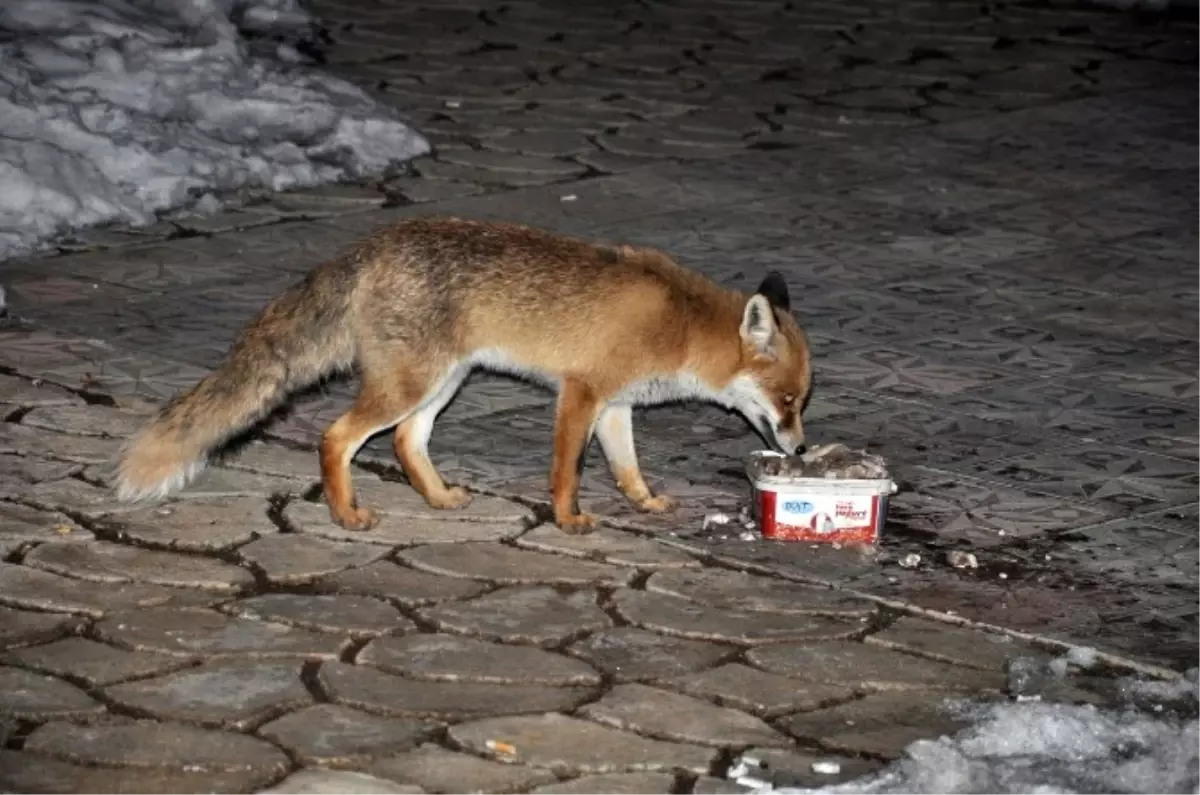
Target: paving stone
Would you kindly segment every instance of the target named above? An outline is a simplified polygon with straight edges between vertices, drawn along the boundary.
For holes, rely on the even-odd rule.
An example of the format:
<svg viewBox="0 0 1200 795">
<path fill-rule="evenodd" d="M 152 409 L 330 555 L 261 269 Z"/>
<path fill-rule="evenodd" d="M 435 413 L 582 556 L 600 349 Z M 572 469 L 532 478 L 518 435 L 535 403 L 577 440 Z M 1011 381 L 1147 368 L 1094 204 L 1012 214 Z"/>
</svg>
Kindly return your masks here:
<svg viewBox="0 0 1200 795">
<path fill-rule="evenodd" d="M 205 591 L 136 583 L 95 583 L 65 577 L 23 566 L 0 563 L 0 604 L 54 612 L 70 613 L 96 618 L 118 611 L 174 605 L 205 605 L 222 598 L 220 594 Z"/>
<path fill-rule="evenodd" d="M 339 542 L 289 533 L 261 538 L 237 549 L 239 557 L 260 569 L 270 583 L 287 585 L 310 582 L 325 576 L 377 561 L 388 554 L 388 550 L 378 545 L 343 541 Z"/>
<path fill-rule="evenodd" d="M 319 454 L 315 451 L 302 451 L 289 448 L 282 445 L 253 441 L 234 452 L 230 452 L 220 459 L 219 466 L 226 469 L 254 472 L 302 481 L 313 482 L 320 479 Z"/>
<path fill-rule="evenodd" d="M 69 539 L 73 541 L 90 541 L 95 537 L 91 532 L 82 528 L 73 521 L 61 513 L 47 511 L 7 502 L 0 502 L 0 557 L 4 557 L 31 544 L 54 540 Z"/>
<path fill-rule="evenodd" d="M 417 681 L 391 675 L 367 666 L 325 663 L 318 674 L 321 686 L 333 702 L 378 714 L 454 720 L 461 720 L 494 715 L 535 713 L 571 709 L 592 696 L 593 690 L 586 688 L 462 682 Z"/>
<path fill-rule="evenodd" d="M 85 401 L 62 387 L 40 381 L 26 379 L 0 373 L 0 404 L 23 406 L 79 405 Z"/>
<path fill-rule="evenodd" d="M 597 595 L 588 589 L 563 596 L 552 588 L 541 586 L 518 586 L 503 588 L 467 602 L 448 603 L 420 609 L 420 616 L 445 631 L 476 636 L 490 640 L 544 646 L 552 646 L 587 632 L 611 627 L 611 620 L 596 604 Z"/>
<path fill-rule="evenodd" d="M 613 629 L 597 632 L 568 647 L 567 652 L 588 661 L 609 675 L 617 682 L 666 679 L 706 668 L 737 653 L 737 649 L 730 646 L 666 636 L 645 630 L 631 627 L 618 627 Z"/>
<path fill-rule="evenodd" d="M 114 615 L 97 623 L 95 630 L 98 636 L 119 646 L 136 650 L 156 651 L 183 657 L 203 657 L 209 659 L 245 656 L 260 657 L 305 657 L 315 659 L 336 659 L 348 644 L 349 640 L 282 624 L 231 617 L 211 610 L 191 609 L 153 609 Z"/>
<path fill-rule="evenodd" d="M 853 754 L 867 754 L 888 759 L 900 758 L 911 743 L 921 739 L 930 740 L 954 733 L 966 727 L 967 723 L 952 717 L 945 709 L 942 699 L 920 692 L 873 693 L 862 699 L 828 708 L 780 719 L 776 725 L 798 738 L 819 742 L 822 747 Z"/>
<path fill-rule="evenodd" d="M 295 772 L 273 787 L 259 791 L 263 793 L 284 793 L 288 795 L 382 795 L 425 792 L 421 788 L 403 785 L 363 773 L 337 770 L 306 769 Z"/>
<path fill-rule="evenodd" d="M 77 631 L 83 624 L 82 620 L 72 616 L 50 613 L 36 612 L 0 607 L 0 649 L 11 649 L 45 643 Z"/>
<path fill-rule="evenodd" d="M 176 500 L 205 499 L 239 497 L 256 497 L 299 496 L 312 486 L 313 481 L 288 478 L 262 473 L 233 470 L 217 467 L 206 467 L 195 479 L 175 495 Z M 111 483 L 106 476 L 102 482 Z"/>
<path fill-rule="evenodd" d="M 8 478 L 0 478 L 0 499 L 13 501 L 48 511 L 60 511 L 77 514 L 92 518 L 113 514 L 129 513 L 136 509 L 130 504 L 118 503 L 110 490 L 100 488 L 78 479 L 41 481 L 34 483 Z"/>
<path fill-rule="evenodd" d="M 224 605 L 221 610 L 244 618 L 301 627 L 322 632 L 343 633 L 357 637 L 368 637 L 416 630 L 416 625 L 390 604 L 370 597 L 351 595 L 278 594 L 260 595 Z"/>
<path fill-rule="evenodd" d="M 61 480 L 78 474 L 84 470 L 85 465 L 74 462 L 68 462 L 7 454 L 0 454 L 0 477 L 14 481 L 30 483 L 45 481 Z"/>
<path fill-rule="evenodd" d="M 73 685 L 53 677 L 13 667 L 0 666 L 0 717 L 35 721 L 82 718 L 97 715 L 105 711 L 104 706 Z"/>
<path fill-rule="evenodd" d="M 515 750 L 515 755 L 504 754 L 504 761 L 552 770 L 559 775 L 594 774 L 681 769 L 699 773 L 706 772 L 716 757 L 718 750 L 689 744 L 660 741 L 617 730 L 588 721 L 556 714 L 494 718 L 450 726 L 449 735 L 454 742 L 476 754 L 495 757 L 499 752 L 488 748 L 488 741 L 504 742 Z"/>
<path fill-rule="evenodd" d="M 523 792 L 534 786 L 554 781 L 554 775 L 546 771 L 516 765 L 493 762 L 468 754 L 452 752 L 432 744 L 426 744 L 411 752 L 380 760 L 369 768 L 371 773 L 393 780 L 413 784 L 430 793 L 498 793 Z"/>
<path fill-rule="evenodd" d="M 176 670 L 191 663 L 174 657 L 146 652 L 131 652 L 79 637 L 70 637 L 48 644 L 9 651 L 1 659 L 6 663 L 81 682 L 90 687 L 99 687 Z"/>
<path fill-rule="evenodd" d="M 245 768 L 230 771 L 198 765 L 140 768 L 134 774 L 127 768 L 104 768 L 69 763 L 34 753 L 0 750 L 0 788 L 7 792 L 59 794 L 66 793 L 119 793 L 151 795 L 155 793 L 186 795 L 197 792 L 220 793 L 240 793 L 252 791 L 278 777 L 276 773 Z"/>
<path fill-rule="evenodd" d="M 518 546 L 530 549 L 592 559 L 601 559 L 609 563 L 646 569 L 699 567 L 699 562 L 691 556 L 650 539 L 608 528 L 598 528 L 591 533 L 584 535 L 565 534 L 554 525 L 544 524 L 530 530 L 516 540 Z"/>
<path fill-rule="evenodd" d="M 628 584 L 636 574 L 636 570 L 555 555 L 517 549 L 494 543 L 441 544 L 418 547 L 400 552 L 398 556 L 402 561 L 418 569 L 441 575 L 489 581 L 500 584 L 595 585 L 608 586 Z"/>
<path fill-rule="evenodd" d="M 1003 671 L 1006 660 L 1018 657 L 1048 660 L 1048 655 L 1023 643 L 1016 642 L 1009 636 L 982 632 L 907 616 L 898 619 L 885 629 L 864 638 L 864 642 L 941 661 L 988 671 Z"/>
<path fill-rule="evenodd" d="M 646 583 L 646 591 L 664 594 L 727 609 L 792 614 L 824 615 L 846 617 L 866 617 L 875 611 L 872 602 L 850 596 L 835 590 L 771 579 L 734 571 L 707 568 L 700 571 L 672 571 L 656 572 Z"/>
<path fill-rule="evenodd" d="M 312 699 L 300 679 L 299 662 L 223 661 L 192 668 L 155 678 L 111 686 L 105 690 L 106 697 L 126 708 L 167 720 L 176 720 L 210 727 L 243 730 L 280 713 L 309 703 Z"/>
<path fill-rule="evenodd" d="M 597 702 L 588 704 L 579 711 L 581 715 L 612 727 L 631 731 L 657 738 L 719 747 L 752 745 L 787 746 L 792 742 L 759 719 L 738 710 L 715 706 L 708 702 L 641 684 L 623 684 L 615 687 Z"/>
<path fill-rule="evenodd" d="M 123 440 L 132 437 L 150 417 L 144 413 L 127 411 L 116 408 L 79 403 L 37 407 L 23 417 L 20 423 L 27 426 L 51 431 L 89 436 L 97 436 Z"/>
<path fill-rule="evenodd" d="M 397 181 L 386 188 L 394 195 L 398 194 L 413 204 L 420 204 L 480 194 L 486 189 L 481 185 L 470 182 L 453 181 L 445 179 L 429 179 L 409 177 Z"/>
<path fill-rule="evenodd" d="M 813 615 L 784 614 L 720 609 L 681 599 L 622 588 L 615 594 L 613 602 L 617 611 L 624 619 L 637 626 L 680 637 L 755 645 L 804 640 L 820 640 L 850 636 L 861 631 L 862 625 L 857 620 Z"/>
<path fill-rule="evenodd" d="M 129 546 L 99 542 L 84 543 L 66 542 L 50 542 L 39 546 L 26 555 L 24 561 L 26 565 L 79 579 L 105 583 L 137 582 L 229 592 L 241 590 L 254 584 L 254 577 L 245 569 L 216 560 L 192 555 L 147 550 Z"/>
<path fill-rule="evenodd" d="M 334 704 L 316 704 L 281 717 L 260 727 L 257 734 L 283 747 L 304 765 L 326 765 L 339 767 L 364 765 L 378 757 L 412 749 L 432 732 L 434 725 L 419 720 L 378 716 Z"/>
<path fill-rule="evenodd" d="M 474 682 L 529 684 L 560 686 L 572 685 L 595 686 L 600 684 L 600 674 L 581 661 L 535 648 L 506 646 L 463 637 L 439 634 L 421 634 L 398 638 L 382 638 L 371 641 L 357 656 L 357 662 L 416 679 Z"/>
<path fill-rule="evenodd" d="M 486 190 L 507 192 L 507 189 L 544 185 L 569 179 L 575 172 L 563 174 L 550 171 L 529 171 L 495 170 L 483 167 L 470 166 L 441 161 L 422 161 L 414 166 L 422 181 L 437 182 L 451 182 L 455 184 L 475 184 Z M 584 173 L 581 167 L 578 173 Z"/>
<path fill-rule="evenodd" d="M 320 579 L 318 587 L 340 592 L 376 596 L 408 608 L 446 601 L 466 599 L 483 593 L 490 587 L 482 583 L 434 575 L 406 568 L 389 561 L 381 561 L 353 569 Z"/>
<path fill-rule="evenodd" d="M 477 541 L 496 541 L 514 538 L 522 532 L 524 526 L 520 520 L 509 521 L 459 520 L 456 512 L 442 512 L 440 516 L 415 516 L 393 515 L 383 516 L 377 526 L 368 531 L 351 531 L 342 529 L 330 521 L 328 508 L 323 504 L 294 501 L 286 506 L 283 513 L 285 520 L 300 532 L 339 541 L 361 542 L 389 546 L 409 546 L 421 544 L 454 543 Z M 377 508 L 360 496 L 360 504 Z"/>
<path fill-rule="evenodd" d="M 474 493 L 470 503 L 462 508 L 450 510 L 432 509 L 416 491 L 406 484 L 386 481 L 374 476 L 356 476 L 354 484 L 359 504 L 375 508 L 383 516 L 461 522 L 492 522 L 507 523 L 533 520 L 529 509 L 516 503 L 496 497 Z"/>
<path fill-rule="evenodd" d="M 853 686 L 836 684 L 807 684 L 782 676 L 765 672 L 737 663 L 731 663 L 714 669 L 666 680 L 666 684 L 694 696 L 716 700 L 722 704 L 740 709 L 768 718 L 788 713 L 809 711 L 852 699 L 859 692 Z"/>
<path fill-rule="evenodd" d="M 458 165 L 485 169 L 496 172 L 567 177 L 584 173 L 584 169 L 577 164 L 566 161 L 528 155 L 467 149 L 447 149 L 439 153 L 439 159 L 443 162 Z"/>
<path fill-rule="evenodd" d="M 612 793 L 616 795 L 658 795 L 672 792 L 675 785 L 675 776 L 664 773 L 628 773 L 585 776 L 574 779 L 544 786 L 531 791 L 535 793 L 551 793 L 565 795 L 577 793 L 584 795 L 591 793 Z"/>
<path fill-rule="evenodd" d="M 291 767 L 288 758 L 277 748 L 262 740 L 241 734 L 152 721 L 131 721 L 126 723 L 83 725 L 56 722 L 43 725 L 29 734 L 24 747 L 25 753 L 43 758 L 47 756 L 90 767 L 122 768 L 120 777 L 98 777 L 90 783 L 105 783 L 111 786 L 94 791 L 198 792 L 243 792 L 263 787 L 282 776 Z M 119 782 L 147 777 L 147 784 L 173 783 L 170 790 L 140 789 L 138 783 L 119 784 Z M 137 776 L 131 776 L 128 768 L 137 768 Z M 188 783 L 193 789 L 180 789 Z"/>
<path fill-rule="evenodd" d="M 279 531 L 267 516 L 269 506 L 266 499 L 252 497 L 214 498 L 191 499 L 162 505 L 142 508 L 119 517 L 122 534 L 129 539 L 150 546 L 200 552 L 224 551 L 265 536 L 274 535 Z"/>
<path fill-rule="evenodd" d="M 871 645 L 849 641 L 831 642 L 798 643 L 752 649 L 746 656 L 750 663 L 771 672 L 809 682 L 852 685 L 875 690 L 898 690 L 921 689 L 944 690 L 1000 690 L 1005 683 L 1001 674 L 951 665 Z"/>
<path fill-rule="evenodd" d="M 486 149 L 497 152 L 514 153 L 547 157 L 561 157 L 595 150 L 584 136 L 573 131 L 561 130 L 522 131 L 500 136 L 487 136 L 482 143 Z"/>
<path fill-rule="evenodd" d="M 116 439 L 80 436 L 69 434 L 47 432 L 39 429 L 12 423 L 0 423 L 0 453 L 21 455 L 31 457 L 43 457 L 86 464 L 106 464 L 114 460 L 120 449 L 122 442 Z"/>
</svg>

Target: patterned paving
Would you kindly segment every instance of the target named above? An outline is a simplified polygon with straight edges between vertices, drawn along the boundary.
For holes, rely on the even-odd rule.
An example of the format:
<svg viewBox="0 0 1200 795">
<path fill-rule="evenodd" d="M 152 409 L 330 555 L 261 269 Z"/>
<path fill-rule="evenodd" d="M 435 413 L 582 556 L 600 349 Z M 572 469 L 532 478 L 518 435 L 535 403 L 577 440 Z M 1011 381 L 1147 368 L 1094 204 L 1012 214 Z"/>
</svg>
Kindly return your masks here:
<svg viewBox="0 0 1200 795">
<path fill-rule="evenodd" d="M 278 779 L 291 765 L 204 733 L 211 726 L 256 731 L 302 759 L 313 737 L 290 738 L 296 708 L 393 744 L 337 752 L 346 765 L 434 792 L 450 747 L 494 757 L 478 744 L 486 731 L 537 738 L 548 718 L 512 717 L 519 694 L 542 711 L 569 711 L 590 698 L 585 717 L 556 718 L 570 752 L 529 743 L 522 766 L 477 770 L 484 790 L 532 790 L 550 780 L 547 760 L 566 752 L 571 774 L 636 774 L 632 761 L 607 769 L 575 753 L 602 744 L 610 758 L 628 760 L 627 732 L 663 744 L 655 747 L 676 774 L 629 787 L 718 786 L 705 778 L 722 743 L 652 719 L 656 709 L 700 710 L 697 724 L 776 744 L 791 706 L 711 712 L 790 673 L 760 663 L 712 681 L 671 683 L 664 691 L 610 690 L 588 696 L 563 668 L 569 658 L 612 674 L 611 654 L 656 672 L 656 660 L 696 660 L 693 667 L 632 678 L 666 682 L 728 661 L 704 644 L 753 645 L 736 631 L 774 633 L 779 607 L 749 616 L 645 600 L 644 574 L 669 560 L 751 570 L 764 589 L 814 579 L 887 600 L 1170 665 L 1194 664 L 1197 648 L 1197 358 L 1196 22 L 1090 12 L 1059 4 L 706 2 L 602 4 L 473 1 L 432 5 L 319 2 L 313 6 L 329 23 L 328 67 L 397 105 L 435 142 L 437 154 L 377 183 L 257 200 L 252 209 L 147 230 L 99 230 L 64 243 L 60 255 L 4 264 L 16 321 L 0 329 L 0 372 L 24 379 L 7 383 L 1 452 L 57 463 L 0 468 L 0 509 L 36 511 L 4 536 L 0 598 L 20 639 L 1 670 L 64 675 L 80 693 L 40 690 L 36 710 L 0 712 L 0 733 L 70 769 L 36 768 L 20 753 L 16 791 L 53 791 L 51 777 L 90 770 L 87 787 L 110 788 L 112 766 L 141 763 L 98 745 L 89 757 L 67 754 L 76 736 L 42 723 L 60 714 L 152 715 L 181 721 L 163 743 L 200 744 L 207 760 L 255 759 L 219 787 L 250 790 Z M 382 539 L 332 543 L 304 499 L 316 462 L 278 444 L 249 469 L 254 477 L 212 475 L 188 500 L 251 500 L 247 515 L 263 516 L 268 494 L 289 495 L 305 545 L 284 550 L 306 585 L 265 603 L 234 572 L 272 569 L 241 547 L 276 527 L 213 536 L 204 570 L 184 566 L 194 558 L 161 552 L 192 539 L 150 517 L 97 519 L 110 510 L 93 467 L 114 444 L 99 425 L 115 421 L 102 404 L 160 403 L 217 363 L 230 340 L 259 305 L 315 263 L 388 220 L 431 212 L 511 219 L 606 240 L 656 245 L 731 287 L 752 288 L 767 267 L 786 273 L 816 356 L 816 393 L 807 420 L 814 439 L 866 446 L 888 457 L 904 490 L 895 499 L 879 555 L 869 559 L 702 530 L 703 516 L 745 505 L 744 456 L 758 444 L 740 419 L 706 407 L 660 408 L 637 413 L 640 455 L 651 483 L 684 501 L 669 519 L 631 512 L 593 450 L 584 477 L 583 503 L 608 515 L 613 546 L 571 576 L 600 585 L 605 611 L 593 597 L 554 596 L 567 572 L 512 579 L 482 549 L 514 558 L 540 530 L 500 523 L 455 529 L 449 538 L 477 552 L 392 554 L 431 548 L 427 520 L 402 523 Z M 552 437 L 550 398 L 530 386 L 476 376 L 438 422 L 432 457 L 449 479 L 531 506 L 544 503 Z M 480 673 L 464 674 L 487 707 L 465 724 L 434 691 L 424 708 L 372 706 L 409 668 L 364 654 L 363 638 L 435 630 L 508 649 L 543 646 L 561 654 L 507 690 Z M 297 653 L 310 661 L 278 679 L 259 708 L 210 705 L 183 714 L 176 699 L 194 675 L 236 681 L 245 651 L 218 646 L 259 619 L 290 628 Z M 314 388 L 264 428 L 264 437 L 307 449 L 353 397 L 353 382 Z M 104 547 L 174 555 L 165 584 L 127 573 L 149 563 L 75 556 L 56 564 L 35 557 L 61 520 Z M 195 641 L 205 664 L 188 675 L 161 658 L 153 638 L 215 604 Z M 114 655 L 112 677 L 54 663 L 55 643 L 90 643 Z M 389 440 L 381 439 L 361 455 L 372 471 L 395 477 Z M 119 631 L 105 618 L 135 605 L 162 605 Z M 85 421 L 61 412 L 39 421 L 52 402 L 95 403 Z M 72 582 L 131 582 L 109 593 L 70 594 Z M 844 635 L 818 620 L 795 644 Z M 945 553 L 971 550 L 980 569 L 953 569 Z M 150 782 L 189 786 L 185 766 Z M 333 602 L 308 603 L 318 574 Z M 367 613 L 343 601 L 347 594 L 375 599 Z M 516 617 L 508 628 L 488 624 L 497 608 Z M 50 399 L 35 383 L 67 386 Z"/>
</svg>

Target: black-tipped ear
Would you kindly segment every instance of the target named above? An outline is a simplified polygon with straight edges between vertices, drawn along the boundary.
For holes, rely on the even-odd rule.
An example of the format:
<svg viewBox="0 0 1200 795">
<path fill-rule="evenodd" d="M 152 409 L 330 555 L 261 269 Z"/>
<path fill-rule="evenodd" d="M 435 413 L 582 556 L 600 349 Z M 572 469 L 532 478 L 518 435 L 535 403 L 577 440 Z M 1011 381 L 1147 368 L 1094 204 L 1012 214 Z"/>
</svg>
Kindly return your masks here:
<svg viewBox="0 0 1200 795">
<path fill-rule="evenodd" d="M 782 274 L 777 271 L 770 271 L 755 292 L 764 296 L 773 308 L 786 312 L 790 311 L 790 299 L 786 282 Z"/>
</svg>

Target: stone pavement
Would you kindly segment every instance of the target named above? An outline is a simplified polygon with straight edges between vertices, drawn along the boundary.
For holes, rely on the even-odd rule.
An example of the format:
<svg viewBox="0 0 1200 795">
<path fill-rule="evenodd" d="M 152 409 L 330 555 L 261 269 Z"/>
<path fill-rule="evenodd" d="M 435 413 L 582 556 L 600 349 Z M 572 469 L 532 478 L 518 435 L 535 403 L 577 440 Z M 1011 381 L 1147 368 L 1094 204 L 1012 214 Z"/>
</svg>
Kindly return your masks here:
<svg viewBox="0 0 1200 795">
<path fill-rule="evenodd" d="M 172 218 L 151 229 L 102 229 L 63 242 L 56 255 L 3 264 L 14 316 L 0 330 L 0 782 L 5 791 L 251 791 L 287 780 L 280 791 L 737 791 L 720 777 L 745 748 L 805 785 L 856 776 L 894 758 L 908 742 L 956 728 L 936 707 L 945 695 L 997 696 L 1005 658 L 1056 654 L 1063 641 L 1099 647 L 1109 668 L 1051 694 L 1068 701 L 1104 700 L 1111 672 L 1194 666 L 1197 653 L 1197 134 L 1195 21 L 1085 11 L 1051 3 L 817 2 L 454 2 L 394 4 L 316 2 L 330 29 L 325 65 L 404 110 L 437 147 L 436 155 L 380 182 L 262 198 L 212 219 Z M 586 463 L 583 506 L 608 516 L 608 527 L 583 539 L 544 524 L 552 398 L 530 386 L 476 376 L 438 422 L 431 452 L 446 476 L 481 493 L 465 514 L 429 513 L 402 481 L 385 439 L 362 452 L 356 480 L 364 501 L 386 509 L 380 528 L 360 535 L 332 527 L 319 500 L 314 440 L 352 399 L 352 381 L 315 389 L 177 499 L 161 506 L 116 506 L 105 488 L 108 461 L 145 412 L 213 367 L 252 312 L 308 268 L 388 220 L 432 212 L 517 220 L 587 237 L 659 246 L 726 284 L 751 289 L 767 267 L 784 270 L 815 349 L 817 390 L 807 418 L 811 439 L 866 446 L 888 457 L 902 485 L 877 555 L 745 539 L 702 518 L 746 505 L 743 457 L 760 444 L 741 420 L 707 407 L 660 408 L 638 414 L 639 453 L 651 483 L 683 500 L 675 517 L 641 517 L 621 502 L 597 452 Z M 956 569 L 945 558 L 954 549 L 974 553 L 980 567 Z M 816 756 L 841 760 L 839 777 L 812 773 Z M 325 778 L 301 768 L 360 770 Z"/>
</svg>

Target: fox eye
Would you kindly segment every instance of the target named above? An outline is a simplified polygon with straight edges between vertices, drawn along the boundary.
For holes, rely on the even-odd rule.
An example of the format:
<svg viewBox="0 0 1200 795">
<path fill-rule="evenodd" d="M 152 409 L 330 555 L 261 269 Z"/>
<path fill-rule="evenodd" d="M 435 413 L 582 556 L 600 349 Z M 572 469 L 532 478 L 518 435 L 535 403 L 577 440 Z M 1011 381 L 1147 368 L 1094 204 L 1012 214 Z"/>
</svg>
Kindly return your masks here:
<svg viewBox="0 0 1200 795">
<path fill-rule="evenodd" d="M 790 407 L 795 403 L 796 399 L 795 395 L 790 393 L 783 396 L 783 402 L 785 406 Z"/>
</svg>

